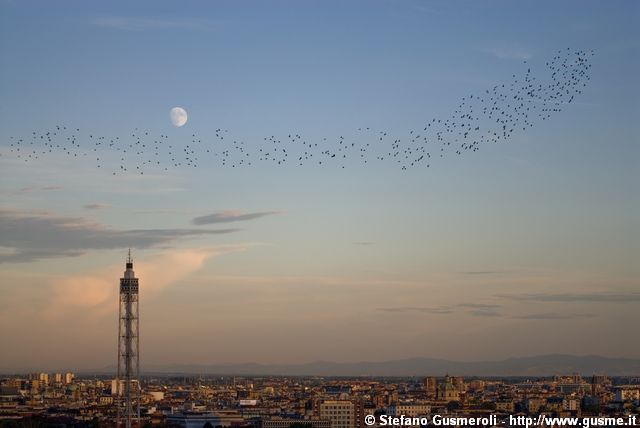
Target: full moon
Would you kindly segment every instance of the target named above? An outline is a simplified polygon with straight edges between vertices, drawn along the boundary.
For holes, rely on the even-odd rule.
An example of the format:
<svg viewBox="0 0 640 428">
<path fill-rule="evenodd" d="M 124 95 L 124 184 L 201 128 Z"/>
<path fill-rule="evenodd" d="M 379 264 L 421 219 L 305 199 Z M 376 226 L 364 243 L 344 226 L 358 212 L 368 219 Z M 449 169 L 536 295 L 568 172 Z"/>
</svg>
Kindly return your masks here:
<svg viewBox="0 0 640 428">
<path fill-rule="evenodd" d="M 173 125 L 177 127 L 181 127 L 187 123 L 188 117 L 186 110 L 180 107 L 175 107 L 170 110 L 170 118 Z"/>
</svg>

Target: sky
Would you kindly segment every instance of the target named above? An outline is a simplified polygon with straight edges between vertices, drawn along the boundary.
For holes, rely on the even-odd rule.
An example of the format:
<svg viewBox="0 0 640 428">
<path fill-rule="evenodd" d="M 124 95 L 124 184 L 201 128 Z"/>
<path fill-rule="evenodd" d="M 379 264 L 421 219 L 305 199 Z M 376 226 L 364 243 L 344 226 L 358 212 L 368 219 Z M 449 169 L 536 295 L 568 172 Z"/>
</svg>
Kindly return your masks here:
<svg viewBox="0 0 640 428">
<path fill-rule="evenodd" d="M 130 246 L 141 285 L 141 367 L 177 364 L 344 362 L 426 357 L 473 361 L 555 353 L 640 358 L 640 343 L 633 340 L 640 320 L 639 128 L 640 5 L 636 2 L 568 1 L 334 1 L 50 2 L 1 0 L 0 5 L 0 323 L 0 371 L 55 370 L 91 370 L 116 364 L 118 284 Z M 25 163 L 11 154 L 11 141 L 63 125 L 91 134 L 127 139 L 137 128 L 168 137 L 180 150 L 196 134 L 213 147 L 217 128 L 255 148 L 265 136 L 297 133 L 314 142 L 354 135 L 361 126 L 403 136 L 434 118 L 450 118 L 463 97 L 484 92 L 531 67 L 533 75 L 545 73 L 545 62 L 565 48 L 594 51 L 589 83 L 575 101 L 547 120 L 477 152 L 446 156 L 425 167 L 402 170 L 389 161 L 365 165 L 350 158 L 340 166 L 258 164 L 235 169 L 211 162 L 143 175 L 110 173 L 89 161 L 56 154 Z M 179 105 L 190 115 L 184 127 L 172 127 L 168 111 Z"/>
</svg>

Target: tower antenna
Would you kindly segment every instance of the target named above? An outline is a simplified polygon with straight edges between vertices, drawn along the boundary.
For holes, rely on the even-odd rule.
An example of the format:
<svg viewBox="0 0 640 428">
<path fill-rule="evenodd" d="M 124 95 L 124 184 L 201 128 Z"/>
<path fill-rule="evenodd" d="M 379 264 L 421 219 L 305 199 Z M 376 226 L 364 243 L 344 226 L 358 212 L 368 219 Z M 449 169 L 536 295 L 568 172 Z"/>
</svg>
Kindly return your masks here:
<svg viewBox="0 0 640 428">
<path fill-rule="evenodd" d="M 123 418 L 125 428 L 131 428 L 133 419 L 138 427 L 140 426 L 140 390 L 139 367 L 139 311 L 138 307 L 139 293 L 139 283 L 133 269 L 133 261 L 130 248 L 129 248 L 124 275 L 120 280 L 119 308 L 118 345 L 118 358 L 116 384 L 117 415 L 116 420 L 116 428 L 120 428 Z"/>
</svg>

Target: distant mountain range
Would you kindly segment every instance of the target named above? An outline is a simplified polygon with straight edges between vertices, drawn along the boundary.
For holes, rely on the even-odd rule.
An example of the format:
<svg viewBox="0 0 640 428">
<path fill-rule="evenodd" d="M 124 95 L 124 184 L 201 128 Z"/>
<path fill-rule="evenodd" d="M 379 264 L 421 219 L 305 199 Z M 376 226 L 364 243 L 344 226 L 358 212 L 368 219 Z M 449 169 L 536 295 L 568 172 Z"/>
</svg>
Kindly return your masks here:
<svg viewBox="0 0 640 428">
<path fill-rule="evenodd" d="M 507 359 L 499 361 L 465 362 L 428 358 L 417 358 L 379 362 L 364 362 L 342 363 L 320 361 L 301 364 L 268 365 L 253 363 L 233 364 L 144 366 L 143 371 L 148 374 L 183 374 L 238 375 L 333 376 L 440 376 L 447 374 L 465 376 L 546 376 L 577 373 L 587 376 L 594 374 L 605 374 L 611 376 L 633 376 L 640 375 L 640 359 L 611 358 L 592 355 L 586 356 L 561 355 L 558 354 Z M 104 368 L 101 372 L 115 372 L 113 367 Z"/>
</svg>

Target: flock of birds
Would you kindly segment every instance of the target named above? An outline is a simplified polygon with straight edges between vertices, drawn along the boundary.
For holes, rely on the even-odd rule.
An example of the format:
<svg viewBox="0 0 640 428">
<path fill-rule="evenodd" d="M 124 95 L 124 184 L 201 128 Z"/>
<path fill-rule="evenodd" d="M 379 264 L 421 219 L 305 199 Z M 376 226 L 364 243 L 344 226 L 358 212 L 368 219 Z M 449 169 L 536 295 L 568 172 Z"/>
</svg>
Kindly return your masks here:
<svg viewBox="0 0 640 428">
<path fill-rule="evenodd" d="M 192 132 L 186 141 L 172 141 L 164 134 L 154 136 L 150 131 L 136 129 L 127 136 L 111 137 L 82 132 L 79 128 L 57 125 L 50 130 L 32 131 L 31 135 L 21 138 L 11 137 L 0 156 L 12 156 L 27 163 L 49 156 L 60 155 L 89 162 L 113 175 L 129 173 L 142 174 L 181 168 L 198 168 L 213 163 L 222 167 L 239 168 L 265 163 L 276 165 L 336 165 L 342 168 L 355 161 L 367 164 L 378 161 L 395 163 L 403 169 L 419 166 L 429 167 L 433 161 L 450 153 L 460 154 L 478 151 L 483 144 L 505 142 L 516 132 L 523 131 L 561 111 L 564 105 L 571 104 L 587 84 L 593 51 L 567 49 L 559 51 L 546 65 L 546 74 L 537 78 L 532 75 L 530 66 L 524 61 L 525 72 L 518 76 L 514 74 L 509 82 L 493 86 L 482 93 L 465 96 L 451 115 L 445 119 L 432 119 L 400 138 L 386 131 L 362 127 L 351 137 L 324 138 L 314 141 L 296 132 L 279 137 L 272 135 L 250 144 L 231 137 L 228 130 L 216 129 L 214 135 L 206 139 Z"/>
</svg>

